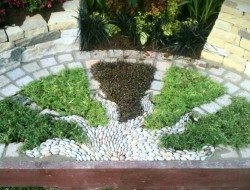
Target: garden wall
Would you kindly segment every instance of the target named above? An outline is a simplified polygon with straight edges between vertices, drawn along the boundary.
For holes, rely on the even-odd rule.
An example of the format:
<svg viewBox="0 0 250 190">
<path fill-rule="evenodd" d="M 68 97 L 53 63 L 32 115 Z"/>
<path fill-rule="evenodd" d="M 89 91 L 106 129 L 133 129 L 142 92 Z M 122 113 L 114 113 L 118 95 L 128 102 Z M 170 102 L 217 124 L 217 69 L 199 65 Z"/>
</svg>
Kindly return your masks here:
<svg viewBox="0 0 250 190">
<path fill-rule="evenodd" d="M 203 59 L 209 62 L 220 64 L 224 66 L 232 68 L 242 73 L 244 73 L 250 76 L 250 0 L 225 0 L 222 6 L 221 10 L 213 28 L 208 38 L 201 55 L 201 59 Z"/>
<path fill-rule="evenodd" d="M 37 14 L 31 17 L 27 16 L 25 20 L 21 26 L 7 26 L 3 29 L 0 29 L 0 52 L 3 52 L 7 50 L 11 49 L 16 46 L 22 47 L 31 46 L 40 43 L 53 40 L 59 38 L 60 38 L 60 32 L 61 30 L 77 28 L 78 26 L 76 17 L 78 16 L 79 0 L 71 0 L 73 1 L 68 1 L 63 4 L 63 9 L 66 11 L 56 12 L 52 13 L 48 22 L 48 24 L 41 15 Z"/>
</svg>

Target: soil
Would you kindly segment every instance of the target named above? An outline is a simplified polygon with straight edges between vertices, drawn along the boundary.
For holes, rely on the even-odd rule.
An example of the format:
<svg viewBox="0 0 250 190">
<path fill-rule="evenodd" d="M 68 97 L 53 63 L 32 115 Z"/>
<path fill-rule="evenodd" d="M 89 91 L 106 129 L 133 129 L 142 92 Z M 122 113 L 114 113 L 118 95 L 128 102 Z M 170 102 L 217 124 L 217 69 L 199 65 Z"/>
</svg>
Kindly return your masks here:
<svg viewBox="0 0 250 190">
<path fill-rule="evenodd" d="M 6 14 L 5 21 L 1 23 L 0 21 L 0 29 L 5 27 L 6 26 L 13 26 L 11 25 L 21 26 L 23 23 L 27 15 L 28 16 L 33 16 L 37 14 L 41 14 L 44 19 L 45 19 L 47 23 L 49 19 L 52 12 L 57 12 L 64 11 L 63 6 L 62 8 L 63 4 L 61 3 L 55 3 L 51 8 L 47 8 L 31 13 L 26 9 L 24 8 L 11 8 L 7 7 L 5 8 Z"/>
<path fill-rule="evenodd" d="M 130 119 L 132 119 L 142 114 L 143 112 L 140 101 L 145 94 L 145 91 L 149 89 L 152 81 L 153 81 L 154 77 L 155 68 L 151 65 L 139 64 L 128 63 L 124 62 L 110 63 L 108 64 L 104 62 L 100 62 L 92 66 L 91 70 L 93 74 L 94 78 L 100 82 L 100 87 L 106 94 L 108 99 L 115 102 L 118 106 L 120 113 L 120 121 L 124 122 Z"/>
</svg>

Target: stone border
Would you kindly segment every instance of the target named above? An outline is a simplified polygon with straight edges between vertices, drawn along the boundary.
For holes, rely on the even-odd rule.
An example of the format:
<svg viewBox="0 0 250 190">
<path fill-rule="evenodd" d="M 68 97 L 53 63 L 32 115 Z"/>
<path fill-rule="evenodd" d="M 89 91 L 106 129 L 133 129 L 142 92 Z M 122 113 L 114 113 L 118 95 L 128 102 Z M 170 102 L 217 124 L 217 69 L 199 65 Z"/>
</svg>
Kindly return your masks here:
<svg viewBox="0 0 250 190">
<path fill-rule="evenodd" d="M 16 46 L 19 47 L 25 47 L 33 45 L 44 42 L 50 41 L 56 39 L 60 37 L 60 33 L 62 30 L 69 29 L 78 28 L 78 20 L 74 17 L 78 17 L 79 0 L 73 0 L 63 3 L 63 9 L 66 11 L 52 13 L 48 23 L 44 19 L 39 13 L 31 17 L 27 16 L 22 26 L 6 26 L 6 28 L 0 30 L 0 53 L 13 48 Z"/>
</svg>

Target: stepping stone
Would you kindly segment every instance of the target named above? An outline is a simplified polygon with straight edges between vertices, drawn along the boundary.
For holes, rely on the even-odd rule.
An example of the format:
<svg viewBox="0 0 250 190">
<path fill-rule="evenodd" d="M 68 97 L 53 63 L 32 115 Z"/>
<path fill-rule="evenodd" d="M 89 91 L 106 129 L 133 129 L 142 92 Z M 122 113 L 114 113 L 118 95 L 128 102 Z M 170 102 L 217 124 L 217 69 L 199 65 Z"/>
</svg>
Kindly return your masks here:
<svg viewBox="0 0 250 190">
<path fill-rule="evenodd" d="M 13 27 L 8 27 L 6 30 L 7 35 L 10 42 L 11 42 L 24 38 L 24 32 L 19 26 L 15 26 Z"/>
</svg>

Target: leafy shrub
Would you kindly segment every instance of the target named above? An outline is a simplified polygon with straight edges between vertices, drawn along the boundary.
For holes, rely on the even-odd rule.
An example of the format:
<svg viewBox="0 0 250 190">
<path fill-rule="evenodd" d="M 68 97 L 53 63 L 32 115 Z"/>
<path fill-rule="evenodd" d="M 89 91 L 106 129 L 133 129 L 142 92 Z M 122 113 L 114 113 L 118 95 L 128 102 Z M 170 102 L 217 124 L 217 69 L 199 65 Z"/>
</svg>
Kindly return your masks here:
<svg viewBox="0 0 250 190">
<path fill-rule="evenodd" d="M 198 21 L 200 23 L 204 23 L 202 24 L 209 22 L 210 18 L 219 12 L 220 10 L 220 8 L 224 0 L 184 0 L 184 4 L 188 10 L 189 13 L 189 17 L 193 19 Z"/>
<path fill-rule="evenodd" d="M 189 20 L 178 24 L 175 33 L 171 33 L 171 37 L 169 35 L 168 42 L 166 45 L 170 51 L 174 54 L 195 57 L 197 57 L 197 52 L 202 49 L 206 41 L 207 35 L 208 37 L 209 31 L 208 26 L 201 24 L 196 21 Z"/>
<path fill-rule="evenodd" d="M 185 133 L 178 135 L 166 135 L 162 137 L 161 142 L 162 146 L 167 148 L 184 149 L 199 149 L 208 144 L 215 146 L 221 144 L 233 146 L 237 147 L 241 147 L 246 145 L 250 143 L 250 102 L 248 102 L 244 99 L 240 98 L 234 98 L 232 104 L 226 107 L 225 107 L 216 114 L 212 114 L 200 119 L 199 121 L 195 123 L 189 122 L 187 126 L 187 130 Z"/>
<path fill-rule="evenodd" d="M 120 30 L 116 25 L 112 24 L 108 17 L 104 14 L 99 14 L 101 13 L 94 12 L 90 15 L 86 13 L 85 9 L 80 9 L 79 12 L 79 16 L 78 20 L 80 28 L 80 49 L 83 50 L 89 50 L 91 45 L 92 46 L 93 46 L 102 42 L 105 41 L 109 44 L 109 39 L 107 39 L 120 31 Z"/>
</svg>

